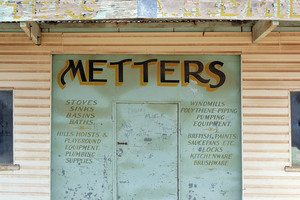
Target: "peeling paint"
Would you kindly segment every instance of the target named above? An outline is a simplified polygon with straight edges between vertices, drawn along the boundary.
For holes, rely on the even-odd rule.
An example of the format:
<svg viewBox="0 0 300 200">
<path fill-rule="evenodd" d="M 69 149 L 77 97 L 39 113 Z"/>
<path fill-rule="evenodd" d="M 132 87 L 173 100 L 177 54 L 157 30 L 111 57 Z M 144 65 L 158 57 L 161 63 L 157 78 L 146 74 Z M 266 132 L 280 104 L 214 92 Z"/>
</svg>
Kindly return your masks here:
<svg viewBox="0 0 300 200">
<path fill-rule="evenodd" d="M 295 0 L 272 0 L 268 1 L 234 0 L 212 0 L 203 2 L 199 0 L 188 1 L 184 0 L 173 1 L 169 0 L 125 0 L 121 1 L 113 0 L 94 1 L 74 0 L 62 0 L 50 1 L 46 0 L 36 1 L 30 0 L 26 1 L 18 0 L 7 0 L 0 2 L 0 21 L 24 21 L 47 20 L 51 21 L 66 20 L 90 20 L 113 19 L 157 18 L 167 18 L 180 19 L 184 18 L 201 19 L 224 19 L 255 20 L 263 19 L 266 20 L 295 20 L 300 19 L 300 2 Z"/>
<path fill-rule="evenodd" d="M 152 140 L 152 138 L 144 138 L 144 141 L 149 142 L 153 141 Z"/>
<path fill-rule="evenodd" d="M 138 0 L 138 16 L 141 18 L 156 18 L 157 16 L 157 10 L 158 6 L 157 4 L 157 0 Z"/>
<path fill-rule="evenodd" d="M 62 90 L 56 81 L 53 85 L 53 105 L 51 134 L 52 138 L 51 163 L 51 196 L 52 200 L 71 199 L 91 199 L 95 200 L 118 199 L 152 199 L 185 200 L 220 199 L 240 200 L 242 195 L 241 151 L 240 146 L 240 83 L 240 56 L 233 55 L 132 55 L 136 62 L 143 60 L 154 58 L 169 60 L 200 60 L 207 63 L 211 60 L 220 60 L 225 63 L 223 71 L 226 76 L 227 84 L 219 91 L 209 92 L 199 84 L 182 85 L 167 87 L 156 87 L 158 78 L 156 72 L 157 68 L 149 68 L 150 87 L 140 86 L 140 82 L 132 72 L 122 87 L 116 87 L 114 83 L 106 86 L 92 85 L 87 89 L 86 85 L 79 85 L 78 77 L 73 81 L 71 75 L 67 81 L 72 81 L 68 87 Z M 124 60 L 129 55 L 53 55 L 53 80 L 57 80 L 59 73 L 66 63 L 72 59 L 86 61 L 90 59 L 101 60 Z M 77 124 L 70 124 L 69 112 L 78 111 L 92 112 L 93 124 L 78 128 Z M 181 80 L 180 69 L 173 74 L 168 74 L 168 80 Z M 83 159 L 70 163 L 68 158 L 79 157 Z M 108 80 L 115 80 L 115 74 L 109 73 Z M 70 153 L 69 150 L 95 153 Z M 93 148 L 93 141 L 103 141 Z M 91 163 L 84 162 L 85 159 L 91 159 Z M 69 149 L 70 144 L 77 148 Z M 89 142 L 91 146 L 86 146 L 85 142 Z M 192 94 L 191 88 L 196 91 Z M 126 74 L 131 70 L 127 68 Z M 76 104 L 76 108 L 70 107 Z"/>
</svg>

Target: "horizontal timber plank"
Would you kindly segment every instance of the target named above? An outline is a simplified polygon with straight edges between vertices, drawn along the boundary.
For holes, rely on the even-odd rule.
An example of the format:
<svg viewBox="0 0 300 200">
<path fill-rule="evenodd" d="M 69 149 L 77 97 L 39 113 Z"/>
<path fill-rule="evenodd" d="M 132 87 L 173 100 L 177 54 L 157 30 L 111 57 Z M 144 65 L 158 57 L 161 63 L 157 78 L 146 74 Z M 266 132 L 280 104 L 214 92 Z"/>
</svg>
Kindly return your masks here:
<svg viewBox="0 0 300 200">
<path fill-rule="evenodd" d="M 288 99 L 288 91 L 286 90 L 251 90 L 244 90 L 243 92 L 242 90 L 243 99 L 276 99 L 274 100 L 283 99 Z"/>
<path fill-rule="evenodd" d="M 34 145 L 34 148 L 39 149 L 50 148 L 50 143 L 41 143 L 37 142 L 33 143 L 32 141 L 32 143 L 28 142 L 16 142 L 14 145 L 16 149 L 29 149 L 33 148 Z"/>
<path fill-rule="evenodd" d="M 21 134 L 15 133 L 15 136 L 14 134 L 15 139 L 19 139 L 22 140 L 27 139 L 25 140 L 31 139 L 35 140 L 36 139 L 49 140 L 51 136 L 50 137 L 50 133 L 46 134 Z"/>
<path fill-rule="evenodd" d="M 278 195 L 279 196 L 273 195 L 266 195 L 262 196 L 264 195 L 249 194 L 245 193 L 244 195 L 245 199 L 254 200 L 295 200 L 295 196 L 291 196 L 289 195 L 290 196 Z"/>
<path fill-rule="evenodd" d="M 51 95 L 50 91 L 40 90 L 14 90 L 14 97 L 17 99 L 28 98 L 26 99 L 31 98 L 38 98 L 36 99 L 40 98 L 45 99 L 43 98 L 50 99 Z"/>
<path fill-rule="evenodd" d="M 17 148 L 16 147 L 15 152 L 19 152 L 23 153 L 27 152 L 32 153 L 38 153 L 40 152 L 45 153 L 49 153 L 50 151 L 51 150 L 46 147 L 42 148 L 36 148 L 35 146 L 32 148 Z M 38 167 L 37 165 L 36 167 Z"/>
<path fill-rule="evenodd" d="M 285 158 L 283 159 L 289 158 L 289 152 L 279 152 L 281 153 L 275 152 L 244 152 L 243 156 L 245 157 L 243 158 L 265 158 L 269 159 L 276 158 Z M 288 175 L 283 171 L 284 173 L 282 174 Z"/>
<path fill-rule="evenodd" d="M 33 106 L 35 104 L 42 106 L 42 105 L 46 105 L 50 106 L 51 100 L 50 102 L 50 97 L 48 96 L 45 98 L 34 97 L 30 98 L 21 98 L 18 96 L 17 96 L 18 98 L 17 99 L 15 94 L 15 98 L 14 102 L 15 106 L 20 107 L 22 107 L 22 105 L 31 105 Z"/>
<path fill-rule="evenodd" d="M 43 107 L 32 108 L 22 107 L 17 107 L 15 108 L 15 112 L 18 116 L 18 113 L 23 114 L 27 114 L 27 113 L 29 114 L 33 112 L 36 114 L 50 114 L 51 111 L 50 108 L 46 107 L 47 108 Z"/>
<path fill-rule="evenodd" d="M 249 161 L 249 162 L 253 161 L 258 162 L 260 161 L 265 162 L 288 162 L 290 161 L 289 158 L 258 158 L 254 157 L 248 158 L 247 157 L 243 158 L 243 160 L 244 162 Z"/>
<path fill-rule="evenodd" d="M 286 147 L 285 149 L 279 148 L 278 147 L 274 149 L 272 149 L 269 147 L 257 149 L 254 147 L 253 146 L 244 144 L 243 146 L 244 146 L 243 150 L 244 154 L 245 152 L 258 153 L 290 153 L 289 148 Z"/>
<path fill-rule="evenodd" d="M 245 166 L 243 167 L 244 171 L 248 170 L 246 171 L 257 171 L 261 170 L 274 171 L 282 171 L 282 166 L 277 167 L 279 166 Z"/>
<path fill-rule="evenodd" d="M 211 44 L 216 45 L 214 46 L 221 45 L 244 45 L 248 44 L 248 41 L 238 40 L 235 38 L 226 38 L 225 40 L 221 37 L 217 37 L 212 40 L 209 40 L 205 37 L 193 37 L 150 37 L 146 39 L 145 38 L 137 37 L 116 38 L 114 37 L 74 37 L 70 38 L 64 37 L 63 40 L 63 45 L 66 46 L 203 46 Z"/>
<path fill-rule="evenodd" d="M 250 185 L 245 185 L 245 188 L 257 188 L 272 189 L 300 189 L 298 185 L 270 185 L 254 184 L 248 184 Z"/>
<path fill-rule="evenodd" d="M 247 141 L 254 140 L 268 141 L 273 140 L 278 141 L 282 140 L 283 141 L 289 141 L 290 137 L 289 134 L 275 134 L 277 135 L 269 134 L 253 134 L 247 133 L 245 134 L 245 132 L 243 135 L 243 139 Z"/>
<path fill-rule="evenodd" d="M 50 119 L 44 120 L 39 120 L 38 118 L 38 121 L 27 120 L 27 119 L 25 120 L 15 120 L 14 123 L 16 125 L 31 126 L 35 125 L 36 126 L 49 126 L 50 124 Z"/>
<path fill-rule="evenodd" d="M 245 144 L 249 143 L 248 144 L 254 143 L 255 144 L 289 144 L 289 140 L 264 140 L 252 139 L 246 140 L 248 139 L 243 139 L 243 143 Z"/>
<path fill-rule="evenodd" d="M 299 72 L 283 72 L 285 71 L 279 72 L 271 72 L 273 71 L 267 72 L 263 72 L 260 71 L 256 72 L 243 72 L 243 79 L 246 80 L 260 80 L 277 79 L 281 80 L 284 79 L 289 79 L 294 80 L 298 78 L 299 78 L 300 74 L 300 70 Z M 299 66 L 300 68 L 300 63 Z"/>
<path fill-rule="evenodd" d="M 14 173 L 12 174 L 11 171 L 2 171 L 1 174 L 3 175 L 30 175 L 32 174 L 36 176 L 38 175 L 45 176 L 50 176 L 50 170 L 43 170 L 37 169 L 39 170 L 33 169 L 25 169 L 23 168 L 20 170 L 12 172 Z"/>
<path fill-rule="evenodd" d="M 281 121 L 278 122 L 274 121 L 263 121 L 254 120 L 250 121 L 245 121 L 244 120 L 243 125 L 254 126 L 260 125 L 271 126 L 281 126 L 285 125 L 288 126 L 289 124 L 289 122 Z"/>
<path fill-rule="evenodd" d="M 261 151 L 268 152 L 285 152 L 289 151 L 289 144 L 287 143 L 257 143 L 249 142 L 245 142 L 244 141 L 243 146 L 244 151 L 252 150 L 254 152 L 263 152 Z"/>
<path fill-rule="evenodd" d="M 27 125 L 25 126 L 19 125 L 15 127 L 16 134 L 20 132 L 25 134 L 30 133 L 43 133 L 45 134 L 51 131 L 51 130 L 50 126 L 37 126 Z"/>
<path fill-rule="evenodd" d="M 0 185 L 1 189 L 0 190 L 2 192 L 13 192 L 17 191 L 19 192 L 23 192 L 30 193 L 28 192 L 34 193 L 34 192 L 38 193 L 40 192 L 45 193 L 49 193 L 49 188 L 47 187 L 16 187 L 18 186 L 10 187 L 12 186 L 8 187 L 4 187 Z"/>
<path fill-rule="evenodd" d="M 50 156 L 50 152 L 49 151 L 45 152 L 41 152 L 35 151 L 36 152 L 21 151 L 16 151 L 15 154 L 15 156 L 20 158 L 21 157 L 48 157 Z"/>
<path fill-rule="evenodd" d="M 18 193 L 11 193 L 7 194 L 3 193 L 4 194 L 0 194 L 0 199 L 4 199 L 5 197 L 9 196 L 9 200 L 20 200 L 20 196 L 22 196 L 22 200 L 49 200 L 50 196 L 50 194 L 47 196 L 27 196 L 21 195 Z"/>
<path fill-rule="evenodd" d="M 282 168 L 280 169 L 284 170 L 284 167 L 289 164 L 289 162 L 275 161 L 244 161 L 244 165 L 248 167 L 257 167 L 274 168 Z"/>
<path fill-rule="evenodd" d="M 299 70 L 298 68 L 299 64 L 295 63 L 283 63 L 285 64 L 274 62 L 270 62 L 272 63 L 243 63 L 242 67 L 243 71 L 243 72 L 247 72 L 247 70 L 249 70 L 253 69 L 252 71 L 258 70 L 257 71 L 263 72 L 263 70 L 272 70 L 275 72 L 277 72 L 277 70 L 286 70 L 287 72 L 290 70 Z M 299 54 L 300 52 L 300 47 L 299 49 Z M 244 54 L 243 55 L 244 57 Z"/>
<path fill-rule="evenodd" d="M 275 171 L 263 170 L 255 170 L 244 172 L 244 175 L 247 176 L 274 176 L 278 177 L 276 176 L 288 177 L 292 178 L 294 177 L 298 177 L 300 176 L 299 173 L 295 172 L 291 173 L 288 173 L 282 170 L 274 172 Z M 299 188 L 300 186 L 295 186 L 295 188 Z M 285 189 L 287 189 L 286 187 Z"/>
<path fill-rule="evenodd" d="M 50 108 L 50 105 L 48 104 L 35 104 L 37 105 L 33 104 L 15 104 L 15 108 Z"/>
<path fill-rule="evenodd" d="M 14 81 L 16 82 L 10 81 L 1 81 L 0 79 L 0 83 L 1 87 L 5 87 L 10 88 L 8 87 L 12 88 L 12 87 L 16 90 L 46 90 L 50 91 L 50 81 L 41 82 L 37 81 Z M 38 83 L 40 84 L 37 84 Z"/>
<path fill-rule="evenodd" d="M 223 37 L 244 38 L 244 40 L 248 40 L 250 44 L 251 42 L 252 44 L 251 37 L 250 39 L 251 33 L 243 32 L 234 32 L 228 33 L 224 32 L 220 33 L 212 32 L 205 32 L 203 35 L 203 32 L 163 32 L 165 33 L 159 32 L 124 32 L 122 33 L 64 33 L 63 32 L 62 37 L 110 37 L 160 37 L 210 37 L 208 38 Z"/>
<path fill-rule="evenodd" d="M 11 195 L 26 196 L 36 196 L 41 197 L 39 196 L 44 196 L 48 197 L 50 194 L 47 192 L 18 192 L 14 191 L 10 192 L 6 191 L 0 191 L 0 197 L 5 194 L 6 195 Z"/>
<path fill-rule="evenodd" d="M 23 166 L 25 167 L 26 166 L 35 166 L 44 167 L 48 167 L 50 166 L 49 161 L 32 160 L 31 160 L 20 160 L 16 161 L 19 163 L 17 164 L 20 164 L 21 171 Z"/>
<path fill-rule="evenodd" d="M 50 166 L 39 166 L 31 165 L 33 166 L 29 165 L 22 165 L 22 169 L 27 170 L 39 170 L 40 171 L 45 170 L 49 172 L 50 172 Z"/>
<path fill-rule="evenodd" d="M 48 139 L 42 139 L 38 138 L 40 139 L 15 139 L 15 142 L 19 144 L 22 143 L 40 143 L 38 144 L 43 143 L 50 143 L 50 140 Z"/>
<path fill-rule="evenodd" d="M 21 73 L 15 72 L 1 72 L 0 75 L 1 82 L 2 81 L 8 80 L 13 81 L 37 81 L 41 82 L 46 81 L 50 82 L 51 80 L 51 74 L 47 72 L 45 73 L 37 72 L 31 73 L 25 72 Z"/>
<path fill-rule="evenodd" d="M 273 180 L 275 179 L 279 181 L 280 180 L 300 180 L 300 176 L 280 176 L 272 175 L 268 176 L 264 175 L 245 175 L 244 178 L 250 180 L 248 179 L 261 180 Z"/>
<path fill-rule="evenodd" d="M 289 132 L 287 131 L 276 131 L 278 132 L 271 131 L 266 131 L 260 130 L 256 128 L 253 130 L 252 131 L 253 126 L 248 126 L 248 127 L 247 131 L 243 131 L 243 137 L 247 137 L 247 135 L 253 135 L 249 137 L 253 138 L 251 137 L 267 136 L 288 136 L 289 134 Z"/>
<path fill-rule="evenodd" d="M 278 114 L 284 115 L 288 115 L 288 109 L 287 107 L 285 108 L 243 108 L 243 114 L 257 114 L 255 113 L 264 114 L 274 114 L 280 115 Z M 273 115 L 275 116 L 277 115 Z"/>
<path fill-rule="evenodd" d="M 8 176 L 6 175 L 4 176 L 0 175 L 0 184 L 10 183 L 27 184 L 49 184 L 49 179 L 48 177 L 42 178 L 37 177 L 33 178 L 31 177 L 33 176 L 27 177 L 21 177 L 23 178 L 18 177 L 21 175 L 16 176 L 12 175 Z"/>
<path fill-rule="evenodd" d="M 49 188 L 50 186 L 50 184 L 22 184 L 12 183 L 14 184 L 10 183 L 6 183 L 8 184 L 0 184 L 0 187 L 17 187 L 22 188 L 22 187 L 26 188 L 30 187 L 29 188 L 31 187 L 36 188 Z"/>
<path fill-rule="evenodd" d="M 254 189 L 247 189 L 246 188 L 247 194 L 252 194 L 252 193 L 256 195 L 260 194 L 261 195 L 267 196 L 267 195 L 271 197 L 271 196 L 277 198 L 274 196 L 283 197 L 282 193 L 283 194 L 288 194 L 285 196 L 294 197 L 292 198 L 300 197 L 299 193 L 297 193 L 297 190 L 289 189 L 283 189 L 279 190 L 273 189 L 265 189 L 261 188 L 256 190 Z"/>
<path fill-rule="evenodd" d="M 300 87 L 300 81 L 296 81 L 287 79 L 286 80 L 280 79 L 274 79 L 274 80 L 267 81 L 269 80 L 263 81 L 243 81 L 243 87 L 251 87 L 253 88 L 258 87 L 262 88 L 265 87 L 271 89 L 271 88 L 286 89 L 286 90 L 290 88 L 295 88 Z"/>
<path fill-rule="evenodd" d="M 51 59 L 51 55 L 50 54 L 46 55 L 33 55 L 35 54 L 27 55 L 1 55 L 0 53 L 0 57 L 1 63 L 6 61 L 10 62 L 9 61 L 19 60 L 17 61 L 22 61 L 26 63 L 26 61 L 34 61 L 43 63 L 44 61 L 48 61 L 48 63 Z"/>
<path fill-rule="evenodd" d="M 40 157 L 34 156 L 28 157 L 30 156 L 22 157 L 18 157 L 16 154 L 15 160 L 18 161 L 26 161 L 24 160 L 29 161 L 50 161 L 50 158 L 48 157 Z"/>
<path fill-rule="evenodd" d="M 152 46 L 146 45 L 148 46 L 107 46 L 104 48 L 101 46 L 82 46 L 78 47 L 74 46 L 64 46 L 63 51 L 53 51 L 54 54 L 59 54 L 63 53 L 70 54 L 151 54 L 165 54 L 169 55 L 187 54 L 229 54 L 231 55 L 234 54 L 238 55 L 241 54 L 241 48 L 237 48 L 233 46 L 229 46 L 228 48 L 223 46 L 225 48 L 219 48 L 220 46 L 213 47 L 209 46 Z M 218 50 L 215 48 L 218 47 Z"/>
<path fill-rule="evenodd" d="M 13 72 L 28 73 L 33 72 L 31 73 L 37 72 L 50 73 L 51 66 L 50 64 L 52 63 L 41 64 L 43 63 L 38 63 L 34 65 L 30 64 L 22 63 L 15 63 L 17 64 L 9 63 L 0 63 L 0 68 L 1 72 L 5 72 L 5 71 L 9 72 Z M 32 53 L 35 54 L 35 53 L 36 52 Z"/>
</svg>

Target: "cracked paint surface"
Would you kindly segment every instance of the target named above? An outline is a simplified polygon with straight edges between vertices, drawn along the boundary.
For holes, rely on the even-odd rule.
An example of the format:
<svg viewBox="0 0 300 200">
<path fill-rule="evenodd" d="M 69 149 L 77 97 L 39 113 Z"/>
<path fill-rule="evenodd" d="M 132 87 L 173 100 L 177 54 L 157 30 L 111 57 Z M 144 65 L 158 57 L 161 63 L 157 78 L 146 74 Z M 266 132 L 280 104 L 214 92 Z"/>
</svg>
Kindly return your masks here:
<svg viewBox="0 0 300 200">
<path fill-rule="evenodd" d="M 118 19 L 152 18 L 197 19 L 232 19 L 257 20 L 261 19 L 268 20 L 300 20 L 300 2 L 295 0 L 258 0 L 254 1 L 234 0 L 208 0 L 204 1 L 198 0 L 180 0 L 176 1 L 166 0 L 124 0 L 120 1 L 114 0 L 93 0 L 89 1 L 81 0 L 57 0 L 53 1 L 43 0 L 39 1 L 27 0 L 5 0 L 0 2 L 0 21 L 26 21 L 47 20 L 51 21 L 68 20 L 85 20 Z"/>
<path fill-rule="evenodd" d="M 236 55 L 53 55 L 53 64 L 51 150 L 51 196 L 52 200 L 79 199 L 104 200 L 109 199 L 132 200 L 140 199 L 171 200 L 201 200 L 206 199 L 229 200 L 240 200 L 242 196 L 241 145 L 240 57 Z M 85 71 L 94 73 L 89 78 L 99 82 L 88 85 Z M 112 68 L 113 63 L 123 63 L 117 68 Z M 76 63 L 78 73 L 73 74 L 77 70 L 71 66 Z M 108 80 L 105 85 L 99 83 L 104 80 Z M 216 90 L 208 89 L 220 85 Z"/>
</svg>

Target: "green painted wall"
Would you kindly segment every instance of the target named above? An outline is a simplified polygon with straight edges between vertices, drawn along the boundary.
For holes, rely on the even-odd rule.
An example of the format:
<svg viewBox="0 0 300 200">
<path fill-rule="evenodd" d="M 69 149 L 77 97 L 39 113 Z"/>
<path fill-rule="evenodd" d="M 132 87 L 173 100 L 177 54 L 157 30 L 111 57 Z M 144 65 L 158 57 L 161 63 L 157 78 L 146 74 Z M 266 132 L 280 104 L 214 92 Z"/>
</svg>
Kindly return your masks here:
<svg viewBox="0 0 300 200">
<path fill-rule="evenodd" d="M 240 56 L 232 55 L 53 55 L 52 115 L 51 186 L 52 200 L 69 199 L 167 199 L 198 200 L 202 199 L 237 200 L 242 199 L 241 121 Z"/>
</svg>

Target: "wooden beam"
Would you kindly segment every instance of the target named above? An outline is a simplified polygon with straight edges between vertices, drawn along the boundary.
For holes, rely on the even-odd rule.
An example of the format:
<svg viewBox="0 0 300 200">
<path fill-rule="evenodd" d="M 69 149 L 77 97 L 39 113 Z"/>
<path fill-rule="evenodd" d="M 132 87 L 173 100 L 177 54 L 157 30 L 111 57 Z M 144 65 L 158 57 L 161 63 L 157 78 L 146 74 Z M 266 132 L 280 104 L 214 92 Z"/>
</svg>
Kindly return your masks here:
<svg viewBox="0 0 300 200">
<path fill-rule="evenodd" d="M 11 171 L 20 170 L 20 165 L 18 164 L 12 164 L 2 165 L 1 163 L 0 167 L 0 171 Z"/>
<path fill-rule="evenodd" d="M 271 32 L 279 25 L 279 21 L 259 21 L 253 26 L 252 33 L 252 41 L 253 43 L 257 43 L 264 38 Z"/>
<path fill-rule="evenodd" d="M 202 22 L 164 22 L 147 22 L 147 20 L 140 23 L 133 23 L 122 21 L 110 20 L 111 23 L 99 22 L 92 21 L 88 23 L 58 23 L 54 22 L 42 23 L 40 25 L 42 32 L 101 32 L 151 32 L 155 31 L 162 32 L 180 32 L 184 31 L 191 32 L 242 32 L 250 32 L 253 25 L 253 21 L 222 21 L 212 22 L 208 21 Z"/>
<path fill-rule="evenodd" d="M 285 166 L 284 170 L 287 172 L 300 172 L 300 166 Z"/>
<path fill-rule="evenodd" d="M 20 25 L 21 29 L 25 32 L 30 39 L 31 40 L 37 45 L 39 45 L 42 43 L 40 42 L 41 36 L 41 30 L 38 23 L 36 22 L 30 21 L 32 22 L 21 22 Z"/>
</svg>

